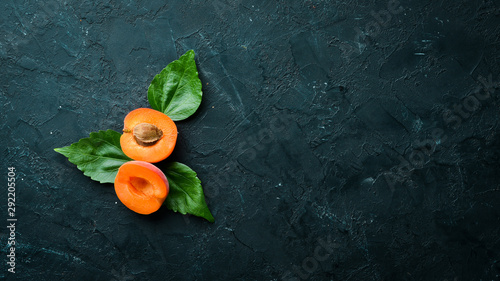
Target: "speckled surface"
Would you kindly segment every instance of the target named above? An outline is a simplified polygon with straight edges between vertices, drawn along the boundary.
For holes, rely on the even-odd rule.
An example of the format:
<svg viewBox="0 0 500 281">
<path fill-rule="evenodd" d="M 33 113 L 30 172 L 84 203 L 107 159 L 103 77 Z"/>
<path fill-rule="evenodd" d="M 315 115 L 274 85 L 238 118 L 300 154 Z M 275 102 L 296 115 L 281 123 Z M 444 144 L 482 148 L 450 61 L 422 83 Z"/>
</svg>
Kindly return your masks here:
<svg viewBox="0 0 500 281">
<path fill-rule="evenodd" d="M 2 226 L 2 280 L 31 280 L 498 280 L 500 273 L 500 204 L 499 67 L 500 5 L 494 1 L 309 1 L 131 1 L 3 1 L 0 5 L 1 119 L 2 171 L 1 214 L 7 227 L 7 167 L 14 166 L 17 174 L 16 207 L 16 274 L 7 273 L 7 230 Z M 194 49 L 204 93 L 202 105 L 194 117 L 178 123 L 180 138 L 172 159 L 193 167 L 202 181 L 215 224 L 162 209 L 150 217 L 132 213 L 119 203 L 112 186 L 94 182 L 52 149 L 70 144 L 96 130 L 121 129 L 124 116 L 137 107 L 147 107 L 146 90 L 154 75 L 189 49 Z"/>
</svg>

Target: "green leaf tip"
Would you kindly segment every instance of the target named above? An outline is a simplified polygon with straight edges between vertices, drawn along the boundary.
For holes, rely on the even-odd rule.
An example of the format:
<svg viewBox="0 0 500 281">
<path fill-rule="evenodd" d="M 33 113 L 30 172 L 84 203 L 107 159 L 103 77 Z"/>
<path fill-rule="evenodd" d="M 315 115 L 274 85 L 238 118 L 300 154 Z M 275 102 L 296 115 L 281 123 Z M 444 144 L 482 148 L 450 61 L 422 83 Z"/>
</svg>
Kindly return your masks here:
<svg viewBox="0 0 500 281">
<path fill-rule="evenodd" d="M 201 103 L 202 95 L 202 84 L 199 78 L 195 60 L 195 54 L 194 50 L 189 50 L 177 60 L 170 63 L 158 74 L 154 77 L 148 89 L 148 100 L 152 108 L 164 113 L 174 121 L 178 121 L 186 119 L 196 112 Z"/>
<path fill-rule="evenodd" d="M 214 218 L 206 204 L 205 197 L 201 183 L 195 171 L 183 164 L 178 162 L 172 162 L 167 165 L 165 169 L 163 169 L 169 183 L 170 189 L 169 194 L 164 203 L 170 210 L 184 214 L 189 214 L 204 218 L 210 222 L 215 222 Z"/>
<path fill-rule="evenodd" d="M 120 140 L 121 134 L 113 130 L 101 131 L 97 132 L 92 132 L 88 138 L 84 138 L 68 146 L 54 149 L 57 152 L 67 157 L 70 162 L 76 165 L 78 169 L 93 180 L 103 183 L 113 183 L 120 166 L 124 163 L 132 160 L 121 151 Z"/>
</svg>

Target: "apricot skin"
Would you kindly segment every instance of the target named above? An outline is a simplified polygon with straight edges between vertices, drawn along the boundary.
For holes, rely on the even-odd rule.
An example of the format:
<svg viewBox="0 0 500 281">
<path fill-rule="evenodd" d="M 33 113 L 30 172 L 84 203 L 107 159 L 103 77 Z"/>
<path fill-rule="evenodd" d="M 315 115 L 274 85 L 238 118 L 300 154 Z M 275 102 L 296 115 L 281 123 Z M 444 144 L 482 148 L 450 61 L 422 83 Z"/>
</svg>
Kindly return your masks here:
<svg viewBox="0 0 500 281">
<path fill-rule="evenodd" d="M 119 169 L 114 184 L 116 193 L 120 201 L 129 209 L 137 213 L 146 215 L 155 212 L 161 207 L 169 192 L 169 184 L 167 178 L 161 170 L 152 164 L 144 161 L 130 161 L 123 164 Z"/>
</svg>

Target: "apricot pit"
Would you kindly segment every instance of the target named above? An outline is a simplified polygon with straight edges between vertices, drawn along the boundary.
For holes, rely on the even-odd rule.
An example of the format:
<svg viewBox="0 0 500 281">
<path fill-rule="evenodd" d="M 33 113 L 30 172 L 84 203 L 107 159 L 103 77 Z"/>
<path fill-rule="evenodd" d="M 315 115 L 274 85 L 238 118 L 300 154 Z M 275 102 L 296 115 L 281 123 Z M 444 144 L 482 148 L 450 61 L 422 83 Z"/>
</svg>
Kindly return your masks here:
<svg viewBox="0 0 500 281">
<path fill-rule="evenodd" d="M 152 145 L 153 144 L 157 142 L 162 137 L 163 133 L 158 127 L 152 124 L 146 123 L 141 123 L 137 125 L 136 125 L 133 130 L 134 137 L 138 143 L 144 146 Z"/>
</svg>

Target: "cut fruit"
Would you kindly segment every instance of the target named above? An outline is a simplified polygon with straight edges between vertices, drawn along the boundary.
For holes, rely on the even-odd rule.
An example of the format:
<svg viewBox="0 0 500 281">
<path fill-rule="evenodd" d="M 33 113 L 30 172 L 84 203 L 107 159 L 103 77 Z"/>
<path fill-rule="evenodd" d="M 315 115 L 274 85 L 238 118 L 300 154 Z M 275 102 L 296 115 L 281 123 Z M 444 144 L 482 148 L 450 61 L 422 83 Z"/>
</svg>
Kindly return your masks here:
<svg viewBox="0 0 500 281">
<path fill-rule="evenodd" d="M 152 164 L 144 161 L 130 161 L 125 163 L 119 168 L 114 184 L 116 193 L 119 199 L 126 207 L 135 212 L 141 214 L 150 214 L 156 211 L 161 207 L 169 192 L 169 184 L 167 178 L 161 170 Z"/>
<path fill-rule="evenodd" d="M 161 112 L 147 108 L 139 108 L 132 111 L 125 117 L 123 133 L 120 139 L 120 144 L 123 151 L 127 156 L 135 160 L 155 163 L 166 159 L 172 152 L 175 146 L 178 134 L 176 125 L 168 116 Z"/>
</svg>

